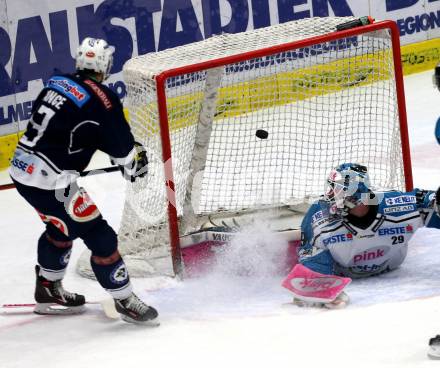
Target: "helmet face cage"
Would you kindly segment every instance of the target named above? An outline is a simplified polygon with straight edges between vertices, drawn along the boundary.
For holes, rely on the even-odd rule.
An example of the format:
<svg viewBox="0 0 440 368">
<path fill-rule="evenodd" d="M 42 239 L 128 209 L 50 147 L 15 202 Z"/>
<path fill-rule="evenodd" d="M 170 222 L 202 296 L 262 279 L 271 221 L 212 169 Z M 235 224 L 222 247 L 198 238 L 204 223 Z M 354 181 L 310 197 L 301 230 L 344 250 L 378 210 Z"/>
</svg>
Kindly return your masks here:
<svg viewBox="0 0 440 368">
<path fill-rule="evenodd" d="M 78 47 L 76 55 L 76 70 L 91 70 L 97 73 L 102 73 L 105 79 L 109 76 L 113 63 L 114 46 L 109 46 L 105 40 L 87 37 L 82 42 L 80 46 Z"/>
<path fill-rule="evenodd" d="M 346 216 L 349 210 L 357 206 L 366 200 L 366 196 L 370 191 L 370 187 L 369 178 L 366 167 L 362 165 L 350 163 L 345 163 L 333 169 L 330 173 L 326 183 L 326 190 L 323 198 L 330 204 L 330 210 L 332 214 L 338 214 L 342 216 Z"/>
</svg>

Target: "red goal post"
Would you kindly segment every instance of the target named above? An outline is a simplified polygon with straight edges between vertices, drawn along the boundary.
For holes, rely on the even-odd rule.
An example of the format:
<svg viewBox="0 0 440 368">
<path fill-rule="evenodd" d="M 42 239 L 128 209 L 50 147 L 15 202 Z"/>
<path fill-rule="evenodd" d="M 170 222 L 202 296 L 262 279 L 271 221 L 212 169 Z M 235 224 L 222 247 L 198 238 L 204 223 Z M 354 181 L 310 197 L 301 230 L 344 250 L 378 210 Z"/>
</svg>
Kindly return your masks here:
<svg viewBox="0 0 440 368">
<path fill-rule="evenodd" d="M 368 167 L 375 187 L 412 190 L 412 177 L 398 28 L 393 21 L 383 21 L 338 32 L 335 26 L 354 17 L 305 19 L 238 34 L 226 34 L 188 45 L 130 59 L 123 68 L 128 93 L 126 102 L 131 126 L 136 139 L 145 145 L 150 160 L 149 175 L 144 179 L 128 185 L 119 236 L 120 246 L 132 275 L 171 274 L 161 269 L 166 266 L 179 275 L 182 270 L 180 236 L 199 229 L 212 215 L 230 213 L 232 217 L 248 212 L 309 203 L 323 192 L 322 184 L 329 169 L 342 162 L 360 162 Z M 261 128 L 269 131 L 268 139 L 255 138 L 255 131 Z"/>
</svg>

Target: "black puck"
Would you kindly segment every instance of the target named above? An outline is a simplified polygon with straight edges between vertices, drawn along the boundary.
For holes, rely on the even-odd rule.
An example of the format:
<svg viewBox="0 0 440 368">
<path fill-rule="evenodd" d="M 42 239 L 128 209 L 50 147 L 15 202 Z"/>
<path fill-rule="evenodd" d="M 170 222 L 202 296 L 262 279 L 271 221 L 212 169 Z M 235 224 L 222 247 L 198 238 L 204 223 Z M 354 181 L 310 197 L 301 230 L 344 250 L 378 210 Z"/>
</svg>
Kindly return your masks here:
<svg viewBox="0 0 440 368">
<path fill-rule="evenodd" d="M 256 136 L 257 137 L 261 139 L 267 139 L 268 137 L 268 133 L 267 131 L 262 129 L 258 129 L 255 134 Z"/>
</svg>

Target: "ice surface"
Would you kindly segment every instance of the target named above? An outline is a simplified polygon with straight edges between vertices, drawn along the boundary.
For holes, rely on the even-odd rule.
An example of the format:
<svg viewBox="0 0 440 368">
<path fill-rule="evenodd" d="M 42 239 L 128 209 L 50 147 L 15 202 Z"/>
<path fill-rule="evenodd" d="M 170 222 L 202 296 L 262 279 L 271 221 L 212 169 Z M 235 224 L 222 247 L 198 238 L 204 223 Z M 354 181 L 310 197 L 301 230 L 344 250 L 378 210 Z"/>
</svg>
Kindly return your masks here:
<svg viewBox="0 0 440 368">
<path fill-rule="evenodd" d="M 434 363 L 426 357 L 428 339 L 440 331 L 440 231 L 429 229 L 418 230 L 411 242 L 407 259 L 400 269 L 383 276 L 353 282 L 347 289 L 352 301 L 347 309 L 338 311 L 308 310 L 292 306 L 290 293 L 281 287 L 278 266 L 282 251 L 277 239 L 260 227 L 238 237 L 232 248 L 220 254 L 218 263 L 208 276 L 183 282 L 167 279 L 134 279 L 133 283 L 140 296 L 159 309 L 162 325 L 158 328 L 147 328 L 106 319 L 98 306 L 90 305 L 90 312 L 80 316 L 49 317 L 27 314 L 0 316 L 0 368 L 23 367 L 48 368 L 55 367 L 192 367 L 320 367 L 431 367 Z M 0 191 L 0 304 L 32 302 L 36 241 L 43 227 L 36 213 L 12 190 Z M 409 126 L 415 186 L 434 190 L 440 183 L 439 147 L 435 141 L 433 133 L 435 122 L 440 114 L 440 93 L 432 88 L 431 72 L 405 77 Z M 84 178 L 83 183 L 111 225 L 117 228 L 121 215 L 124 180 L 117 173 Z M 99 300 L 107 296 L 97 283 L 78 277 L 70 266 L 65 282 L 66 289 L 85 294 L 89 300 Z M 85 247 L 81 242 L 76 240 L 71 266 Z M 255 247 L 263 242 L 267 247 Z"/>
</svg>

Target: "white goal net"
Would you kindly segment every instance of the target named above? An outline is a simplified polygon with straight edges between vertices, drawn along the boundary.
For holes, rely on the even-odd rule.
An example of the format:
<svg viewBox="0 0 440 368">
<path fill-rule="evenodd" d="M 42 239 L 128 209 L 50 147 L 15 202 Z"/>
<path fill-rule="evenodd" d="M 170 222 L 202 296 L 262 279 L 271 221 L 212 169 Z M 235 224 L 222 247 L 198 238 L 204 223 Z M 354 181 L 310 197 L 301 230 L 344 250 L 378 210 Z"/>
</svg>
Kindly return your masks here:
<svg viewBox="0 0 440 368">
<path fill-rule="evenodd" d="M 304 19 L 238 34 L 223 34 L 200 42 L 134 58 L 125 63 L 124 76 L 128 93 L 125 103 L 128 110 L 130 124 L 136 139 L 146 147 L 149 160 L 149 172 L 147 176 L 127 186 L 124 211 L 119 232 L 120 249 L 133 275 L 172 273 L 171 246 L 179 247 L 179 235 L 198 229 L 203 217 L 306 203 L 323 193 L 325 179 L 331 167 L 344 162 L 355 162 L 367 165 L 374 187 L 405 189 L 404 162 L 410 158 L 402 148 L 402 129 L 406 130 L 406 117 L 402 115 L 404 103 L 398 93 L 402 76 L 396 73 L 392 37 L 389 21 L 377 28 L 361 27 L 356 33 L 336 32 L 336 25 L 352 19 L 332 17 Z M 268 132 L 267 139 L 257 137 L 256 130 Z"/>
</svg>

